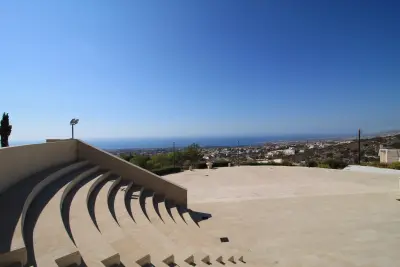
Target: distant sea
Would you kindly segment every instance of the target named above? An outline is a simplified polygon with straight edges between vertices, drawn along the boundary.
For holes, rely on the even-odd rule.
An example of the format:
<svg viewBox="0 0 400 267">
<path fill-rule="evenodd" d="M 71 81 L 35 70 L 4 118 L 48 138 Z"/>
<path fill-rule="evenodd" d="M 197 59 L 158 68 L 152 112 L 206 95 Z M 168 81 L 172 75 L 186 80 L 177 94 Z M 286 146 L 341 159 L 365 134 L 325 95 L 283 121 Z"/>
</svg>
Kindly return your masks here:
<svg viewBox="0 0 400 267">
<path fill-rule="evenodd" d="M 233 146 L 237 146 L 239 141 L 240 146 L 260 145 L 264 143 L 271 142 L 298 141 L 330 139 L 338 139 L 354 137 L 348 134 L 302 134 L 300 135 L 291 135 L 269 136 L 261 136 L 251 137 L 247 136 L 227 137 L 195 137 L 173 138 L 140 138 L 98 139 L 82 139 L 86 142 L 97 147 L 110 150 L 121 149 L 143 149 L 168 148 L 172 147 L 174 141 L 176 147 L 184 147 L 194 143 L 196 143 L 203 147 Z M 45 140 L 37 141 L 14 141 L 10 140 L 10 145 L 23 145 L 28 144 L 43 143 Z"/>
</svg>

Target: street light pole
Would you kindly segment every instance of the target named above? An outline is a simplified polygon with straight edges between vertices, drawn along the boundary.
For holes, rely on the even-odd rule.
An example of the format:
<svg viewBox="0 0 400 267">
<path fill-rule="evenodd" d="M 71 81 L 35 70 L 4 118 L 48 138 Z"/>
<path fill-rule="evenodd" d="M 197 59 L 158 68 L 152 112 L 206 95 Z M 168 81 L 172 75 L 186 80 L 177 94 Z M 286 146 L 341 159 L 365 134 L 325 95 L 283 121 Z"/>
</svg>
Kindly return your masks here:
<svg viewBox="0 0 400 267">
<path fill-rule="evenodd" d="M 72 128 L 72 139 L 74 139 L 74 125 L 78 124 L 79 120 L 80 119 L 73 118 L 70 122 L 70 124 Z"/>
<path fill-rule="evenodd" d="M 173 165 L 175 168 L 175 142 L 173 142 Z"/>
<path fill-rule="evenodd" d="M 361 165 L 361 129 L 358 129 L 358 164 Z"/>
<path fill-rule="evenodd" d="M 237 156 L 238 166 L 240 166 L 239 152 L 239 139 L 237 142 L 238 146 L 237 151 Z"/>
</svg>

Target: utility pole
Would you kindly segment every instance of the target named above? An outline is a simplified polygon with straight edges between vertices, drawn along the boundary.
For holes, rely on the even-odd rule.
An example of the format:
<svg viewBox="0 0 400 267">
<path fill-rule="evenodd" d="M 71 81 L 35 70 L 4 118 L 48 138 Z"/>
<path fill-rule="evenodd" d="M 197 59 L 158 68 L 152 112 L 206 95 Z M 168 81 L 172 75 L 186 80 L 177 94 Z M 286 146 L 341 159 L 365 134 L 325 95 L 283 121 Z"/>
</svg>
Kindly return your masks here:
<svg viewBox="0 0 400 267">
<path fill-rule="evenodd" d="M 359 127 L 358 132 L 358 164 L 361 165 L 361 130 Z"/>
<path fill-rule="evenodd" d="M 175 168 L 175 142 L 173 142 L 173 165 Z"/>
<path fill-rule="evenodd" d="M 238 149 L 237 147 L 237 158 L 238 166 L 240 166 L 239 150 L 239 139 L 237 142 Z"/>
</svg>

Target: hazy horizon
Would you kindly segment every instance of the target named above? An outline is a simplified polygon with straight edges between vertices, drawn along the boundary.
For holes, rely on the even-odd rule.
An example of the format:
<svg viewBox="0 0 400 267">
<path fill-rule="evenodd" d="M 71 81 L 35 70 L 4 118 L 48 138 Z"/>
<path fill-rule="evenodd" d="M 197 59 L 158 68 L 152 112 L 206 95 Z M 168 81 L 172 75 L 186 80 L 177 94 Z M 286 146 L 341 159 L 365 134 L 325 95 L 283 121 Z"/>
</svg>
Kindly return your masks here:
<svg viewBox="0 0 400 267">
<path fill-rule="evenodd" d="M 194 136 L 169 136 L 147 137 L 100 137 L 94 138 L 77 136 L 75 133 L 75 138 L 87 141 L 132 141 L 130 140 L 140 141 L 155 140 L 153 141 L 166 140 L 173 142 L 175 140 L 194 140 L 199 139 L 203 140 L 210 139 L 233 139 L 235 140 L 260 138 L 259 139 L 265 138 L 271 140 L 278 140 L 280 137 L 283 140 L 290 140 L 287 138 L 295 138 L 294 141 L 300 140 L 304 140 L 307 138 L 311 139 L 326 138 L 349 138 L 358 136 L 358 131 L 357 128 L 354 132 L 348 133 L 311 133 L 275 134 L 253 135 L 232 135 L 218 136 L 214 135 Z M 43 142 L 47 139 L 52 139 L 55 137 L 46 137 L 41 139 L 35 139 L 25 140 L 10 138 L 10 143 L 18 143 L 16 144 L 24 143 L 39 142 Z M 362 136 L 372 136 L 394 132 L 400 132 L 400 130 L 392 129 L 392 130 L 373 132 L 367 132 L 361 131 Z M 72 136 L 66 136 L 64 137 L 60 137 L 60 139 L 68 139 Z"/>
</svg>

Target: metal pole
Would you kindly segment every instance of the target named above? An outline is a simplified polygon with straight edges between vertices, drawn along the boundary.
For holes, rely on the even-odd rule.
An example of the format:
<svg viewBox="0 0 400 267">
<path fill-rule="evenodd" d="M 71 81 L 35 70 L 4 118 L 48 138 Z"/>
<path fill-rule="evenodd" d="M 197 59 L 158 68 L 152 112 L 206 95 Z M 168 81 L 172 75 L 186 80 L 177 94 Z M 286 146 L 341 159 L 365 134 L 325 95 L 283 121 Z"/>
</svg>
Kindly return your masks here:
<svg viewBox="0 0 400 267">
<path fill-rule="evenodd" d="M 70 125 L 72 126 L 72 139 L 74 139 L 74 124 Z"/>
<path fill-rule="evenodd" d="M 173 142 L 173 165 L 175 168 L 175 142 Z"/>
<path fill-rule="evenodd" d="M 239 152 L 239 140 L 237 141 L 238 145 L 237 152 L 237 156 L 238 166 L 240 166 Z"/>
<path fill-rule="evenodd" d="M 358 129 L 358 162 L 360 166 L 361 163 L 361 129 Z"/>
</svg>

